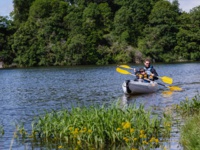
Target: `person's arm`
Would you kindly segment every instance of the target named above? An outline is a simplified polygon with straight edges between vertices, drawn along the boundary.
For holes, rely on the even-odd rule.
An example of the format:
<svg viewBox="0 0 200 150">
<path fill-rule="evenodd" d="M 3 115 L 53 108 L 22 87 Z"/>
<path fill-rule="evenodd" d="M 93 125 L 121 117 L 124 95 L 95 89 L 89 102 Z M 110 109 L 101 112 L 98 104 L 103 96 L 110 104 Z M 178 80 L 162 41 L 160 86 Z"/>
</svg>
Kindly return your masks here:
<svg viewBox="0 0 200 150">
<path fill-rule="evenodd" d="M 154 68 L 152 68 L 151 72 L 152 72 L 154 79 L 154 80 L 158 80 L 158 76 L 157 78 L 158 74 Z"/>
<path fill-rule="evenodd" d="M 153 74 L 155 75 L 153 76 L 158 76 L 158 74 L 154 68 L 153 67 L 151 71 L 152 73 Z"/>
</svg>

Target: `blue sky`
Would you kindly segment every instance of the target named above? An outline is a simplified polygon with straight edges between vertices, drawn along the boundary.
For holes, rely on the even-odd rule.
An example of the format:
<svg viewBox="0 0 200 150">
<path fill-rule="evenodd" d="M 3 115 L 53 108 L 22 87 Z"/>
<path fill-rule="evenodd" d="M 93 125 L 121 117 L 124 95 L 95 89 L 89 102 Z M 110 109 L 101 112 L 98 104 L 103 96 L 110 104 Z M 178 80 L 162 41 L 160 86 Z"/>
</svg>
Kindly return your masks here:
<svg viewBox="0 0 200 150">
<path fill-rule="evenodd" d="M 9 14 L 13 9 L 13 5 L 12 0 L 0 0 L 0 16 L 8 16 Z M 180 8 L 184 11 L 189 12 L 189 10 L 195 7 L 200 5 L 200 0 L 179 0 L 179 4 L 180 4 L 179 8 Z M 171 1 L 173 0 L 168 0 Z"/>
</svg>

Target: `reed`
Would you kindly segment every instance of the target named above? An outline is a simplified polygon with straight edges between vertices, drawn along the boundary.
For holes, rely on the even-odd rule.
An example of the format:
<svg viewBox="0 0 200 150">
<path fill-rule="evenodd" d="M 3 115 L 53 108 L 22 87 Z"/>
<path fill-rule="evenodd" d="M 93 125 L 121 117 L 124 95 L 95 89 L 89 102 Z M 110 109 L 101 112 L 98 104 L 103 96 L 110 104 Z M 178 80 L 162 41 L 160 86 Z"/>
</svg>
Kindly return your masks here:
<svg viewBox="0 0 200 150">
<path fill-rule="evenodd" d="M 181 133 L 180 142 L 184 148 L 184 149 L 191 150 L 196 150 L 200 149 L 200 125 L 199 127 L 200 121 L 200 113 L 195 114 L 194 116 L 190 117 L 185 120 L 185 124 L 183 125 L 181 129 Z"/>
<path fill-rule="evenodd" d="M 184 148 L 185 149 L 191 150 L 196 149 L 200 149 L 200 126 L 199 128 L 200 120 L 200 96 L 199 94 L 190 99 L 187 98 L 178 105 L 176 107 L 178 113 L 180 113 L 183 119 L 184 125 L 181 126 L 180 133 L 180 142 Z"/>
<path fill-rule="evenodd" d="M 0 125 L 0 136 L 1 138 L 4 134 L 4 129 L 2 125 Z"/>
<path fill-rule="evenodd" d="M 138 107 L 134 106 L 129 106 L 123 109 L 116 105 L 113 105 L 109 107 L 101 106 L 98 107 L 94 106 L 86 107 L 80 107 L 72 108 L 70 111 L 65 109 L 58 111 L 52 110 L 52 112 L 46 112 L 45 115 L 38 117 L 32 124 L 32 131 L 27 137 L 31 138 L 35 141 L 39 141 L 43 143 L 53 143 L 58 150 L 59 148 L 72 147 L 74 146 L 83 149 L 93 148 L 96 149 L 102 149 L 108 147 L 116 146 L 127 147 L 133 149 L 145 149 L 159 147 L 164 138 L 170 138 L 171 124 L 171 120 L 169 116 L 164 115 L 161 117 L 152 114 L 151 111 L 146 111 L 142 104 Z M 19 131 L 24 136 L 25 131 L 23 127 Z"/>
<path fill-rule="evenodd" d="M 200 112 L 200 94 L 197 95 L 190 99 L 186 98 L 183 102 L 182 100 L 179 105 L 176 105 L 176 112 L 180 113 L 181 115 L 181 116 L 185 117 L 190 116 L 196 114 Z"/>
</svg>

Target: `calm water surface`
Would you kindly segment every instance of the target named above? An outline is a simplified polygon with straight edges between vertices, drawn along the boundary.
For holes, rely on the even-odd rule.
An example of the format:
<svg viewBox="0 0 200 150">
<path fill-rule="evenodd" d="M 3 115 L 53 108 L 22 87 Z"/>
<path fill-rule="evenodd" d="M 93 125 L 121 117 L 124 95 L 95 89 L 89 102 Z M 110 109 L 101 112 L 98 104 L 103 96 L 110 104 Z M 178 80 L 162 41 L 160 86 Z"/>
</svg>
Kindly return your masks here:
<svg viewBox="0 0 200 150">
<path fill-rule="evenodd" d="M 116 66 L 95 66 L 79 67 L 45 68 L 14 69 L 0 69 L 0 83 L 1 87 L 0 94 L 0 125 L 4 127 L 5 132 L 4 136 L 0 138 L 0 150 L 8 150 L 12 142 L 12 149 L 31 149 L 30 143 L 22 144 L 16 141 L 12 141 L 13 134 L 15 130 L 15 124 L 19 124 L 20 122 L 24 122 L 26 127 L 30 129 L 30 126 L 34 116 L 42 114 L 44 110 L 49 110 L 54 109 L 58 110 L 64 107 L 70 110 L 71 106 L 99 104 L 99 105 L 106 104 L 110 104 L 118 99 L 124 104 L 130 104 L 134 103 L 139 104 L 144 104 L 146 108 L 154 106 L 153 107 L 161 111 L 169 107 L 173 104 L 177 104 L 184 100 L 186 97 L 191 98 L 200 92 L 200 63 L 181 63 L 177 64 L 153 64 L 160 76 L 168 76 L 174 79 L 173 85 L 180 86 L 184 90 L 180 92 L 174 92 L 169 95 L 162 94 L 168 89 L 162 86 L 161 85 L 158 92 L 150 94 L 132 96 L 128 97 L 124 95 L 121 86 L 124 80 L 131 79 L 134 77 L 128 75 L 123 75 L 116 72 Z M 174 134 L 172 138 L 172 141 L 169 146 L 170 150 L 182 149 L 177 143 L 178 139 L 178 135 Z M 131 67 L 141 67 L 141 65 L 131 65 Z M 37 150 L 42 148 L 33 148 Z M 164 83 L 161 80 L 160 83 Z"/>
</svg>

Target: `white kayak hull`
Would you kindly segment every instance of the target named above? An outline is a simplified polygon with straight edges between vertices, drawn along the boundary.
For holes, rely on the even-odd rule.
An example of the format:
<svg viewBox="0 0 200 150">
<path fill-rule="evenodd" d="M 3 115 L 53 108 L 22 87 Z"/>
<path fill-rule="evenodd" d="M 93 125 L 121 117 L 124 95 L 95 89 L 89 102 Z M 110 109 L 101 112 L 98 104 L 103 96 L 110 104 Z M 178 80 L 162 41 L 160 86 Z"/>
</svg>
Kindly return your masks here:
<svg viewBox="0 0 200 150">
<path fill-rule="evenodd" d="M 147 82 L 140 82 L 132 80 L 127 80 L 122 84 L 122 88 L 125 94 L 137 94 L 148 93 L 152 93 L 157 91 L 158 90 L 158 86 L 157 82 L 145 83 Z"/>
</svg>

